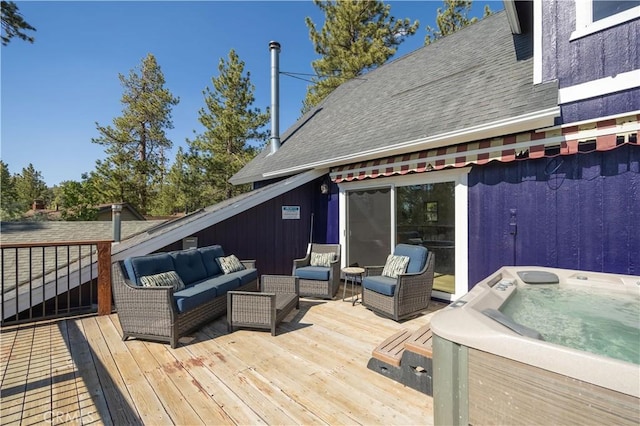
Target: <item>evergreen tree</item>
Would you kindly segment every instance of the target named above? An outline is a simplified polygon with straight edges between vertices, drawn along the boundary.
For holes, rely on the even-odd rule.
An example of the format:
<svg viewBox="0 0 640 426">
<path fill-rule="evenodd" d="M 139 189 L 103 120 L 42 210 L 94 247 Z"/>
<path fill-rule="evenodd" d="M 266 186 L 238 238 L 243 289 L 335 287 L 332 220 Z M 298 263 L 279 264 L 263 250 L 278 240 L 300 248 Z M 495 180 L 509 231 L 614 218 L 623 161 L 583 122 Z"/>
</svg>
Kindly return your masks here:
<svg viewBox="0 0 640 426">
<path fill-rule="evenodd" d="M 14 36 L 33 44 L 34 40 L 33 36 L 29 36 L 23 31 L 36 31 L 36 29 L 26 22 L 20 13 L 17 5 L 12 1 L 0 1 L 1 11 L 1 21 L 2 33 L 1 37 L 2 45 L 6 46 Z"/>
<path fill-rule="evenodd" d="M 97 200 L 93 184 L 87 174 L 84 174 L 82 182 L 72 181 L 65 181 L 61 183 L 56 192 L 56 201 L 60 207 L 62 219 L 68 221 L 87 221 L 96 220 L 98 216 L 98 209 L 96 208 Z"/>
<path fill-rule="evenodd" d="M 20 215 L 23 211 L 20 206 L 16 189 L 14 179 L 11 175 L 7 164 L 0 160 L 0 209 L 0 220 L 5 221 L 16 219 L 20 217 Z"/>
<path fill-rule="evenodd" d="M 30 163 L 27 168 L 23 168 L 21 173 L 14 176 L 14 185 L 20 210 L 24 212 L 28 211 L 36 200 L 40 200 L 47 205 L 48 200 L 48 189 L 40 171 L 35 170 L 34 166 Z"/>
<path fill-rule="evenodd" d="M 204 182 L 203 175 L 204 172 L 199 168 L 200 162 L 197 153 L 192 151 L 185 153 L 179 146 L 176 158 L 169 171 L 166 178 L 166 182 L 163 186 L 158 199 L 158 204 L 152 213 L 156 215 L 161 215 L 172 214 L 182 212 L 187 214 L 207 205 L 207 200 L 211 198 L 202 190 L 207 188 Z"/>
<path fill-rule="evenodd" d="M 444 12 L 441 7 L 437 9 L 436 22 L 439 30 L 436 30 L 430 26 L 426 27 L 427 35 L 425 38 L 425 45 L 430 44 L 436 40 L 445 36 L 453 33 L 465 27 L 478 21 L 477 16 L 469 19 L 468 15 L 471 10 L 472 4 L 472 0 L 444 0 Z M 483 18 L 493 14 L 488 5 L 485 5 L 484 14 Z"/>
<path fill-rule="evenodd" d="M 319 32 L 309 16 L 305 19 L 316 52 L 322 57 L 312 62 L 316 76 L 311 79 L 313 84 L 308 87 L 302 110 L 303 114 L 318 104 L 330 93 L 341 84 L 383 64 L 396 53 L 398 45 L 408 36 L 415 34 L 420 24 L 416 20 L 412 25 L 409 19 L 399 20 L 389 14 L 391 6 L 377 0 L 366 1 L 348 0 L 326 1 L 314 0 L 314 3 L 325 13 L 325 24 Z"/>
<path fill-rule="evenodd" d="M 128 77 L 118 75 L 124 90 L 121 100 L 124 107 L 122 116 L 115 118 L 112 126 L 101 126 L 96 123 L 100 136 L 91 141 L 105 146 L 107 158 L 96 163 L 96 169 L 92 177 L 101 183 L 101 202 L 129 202 L 145 215 L 150 210 L 152 199 L 157 193 L 157 186 L 164 176 L 167 160 L 164 152 L 172 147 L 172 142 L 166 137 L 165 130 L 173 128 L 171 117 L 171 108 L 179 102 L 165 87 L 165 78 L 153 55 L 149 53 L 138 70 L 132 70 Z"/>
<path fill-rule="evenodd" d="M 199 120 L 206 130 L 189 143 L 191 153 L 197 153 L 198 164 L 193 164 L 191 168 L 202 169 L 207 187 L 200 188 L 202 193 L 207 194 L 210 198 L 203 201 L 210 205 L 250 190 L 246 185 L 235 187 L 228 182 L 231 177 L 254 157 L 266 140 L 267 134 L 263 127 L 269 122 L 269 112 L 263 113 L 257 108 L 251 108 L 254 102 L 254 87 L 250 80 L 250 72 L 244 73 L 244 64 L 233 49 L 229 53 L 227 60 L 221 58 L 218 66 L 219 76 L 212 79 L 213 88 L 206 87 L 203 93 L 206 106 L 199 111 Z M 251 141 L 258 142 L 261 146 L 257 147 L 249 145 Z"/>
</svg>

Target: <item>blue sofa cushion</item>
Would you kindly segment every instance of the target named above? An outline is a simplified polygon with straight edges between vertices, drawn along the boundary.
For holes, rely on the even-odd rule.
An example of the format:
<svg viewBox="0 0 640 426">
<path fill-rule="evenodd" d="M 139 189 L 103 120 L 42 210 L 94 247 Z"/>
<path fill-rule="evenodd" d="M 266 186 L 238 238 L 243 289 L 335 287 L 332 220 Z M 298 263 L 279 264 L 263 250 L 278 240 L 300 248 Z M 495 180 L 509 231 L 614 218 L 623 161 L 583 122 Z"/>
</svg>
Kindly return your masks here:
<svg viewBox="0 0 640 426">
<path fill-rule="evenodd" d="M 175 270 L 173 259 L 168 253 L 156 253 L 156 254 L 127 258 L 124 263 L 130 280 L 134 282 L 136 285 L 140 285 L 139 277 L 144 276 L 153 275 L 174 270 Z"/>
<path fill-rule="evenodd" d="M 191 284 L 207 278 L 207 270 L 203 262 L 200 252 L 196 249 L 189 249 L 187 250 L 182 250 L 169 253 L 174 260 L 175 270 L 183 281 L 187 286 Z"/>
<path fill-rule="evenodd" d="M 362 285 L 366 289 L 374 291 L 374 292 L 388 296 L 393 296 L 396 288 L 397 283 L 397 279 L 391 278 L 384 276 L 368 276 L 363 278 Z"/>
<path fill-rule="evenodd" d="M 327 281 L 329 280 L 330 274 L 330 268 L 325 267 L 313 266 L 306 266 L 304 267 L 296 268 L 294 274 L 296 276 L 302 279 Z"/>
<path fill-rule="evenodd" d="M 257 269 L 253 268 L 245 269 L 240 271 L 232 272 L 224 275 L 230 280 L 233 278 L 238 278 L 240 285 L 245 285 L 249 283 L 254 280 L 257 280 L 258 274 Z"/>
<path fill-rule="evenodd" d="M 182 290 L 173 293 L 173 295 L 179 312 L 185 312 L 211 300 L 217 296 L 217 285 L 219 282 L 214 278 L 195 285 L 189 286 Z"/>
<path fill-rule="evenodd" d="M 214 245 L 210 246 L 204 247 L 196 249 L 201 253 L 203 263 L 207 271 L 207 276 L 212 277 L 216 276 L 222 273 L 218 263 L 216 262 L 216 258 L 224 256 L 224 251 L 220 245 Z"/>
<path fill-rule="evenodd" d="M 424 267 L 426 262 L 428 251 L 424 246 L 416 245 L 402 244 L 398 244 L 395 249 L 393 254 L 399 256 L 406 256 L 410 258 L 409 263 L 406 270 L 406 273 L 417 273 L 421 271 Z"/>
</svg>

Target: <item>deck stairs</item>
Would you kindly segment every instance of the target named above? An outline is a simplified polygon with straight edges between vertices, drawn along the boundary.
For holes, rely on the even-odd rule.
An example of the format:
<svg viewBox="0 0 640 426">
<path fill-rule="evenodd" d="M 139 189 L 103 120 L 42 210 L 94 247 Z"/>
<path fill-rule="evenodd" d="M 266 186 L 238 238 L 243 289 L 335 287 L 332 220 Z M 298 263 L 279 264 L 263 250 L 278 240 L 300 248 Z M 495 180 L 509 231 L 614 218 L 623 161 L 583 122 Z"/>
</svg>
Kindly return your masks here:
<svg viewBox="0 0 640 426">
<path fill-rule="evenodd" d="M 433 391 L 432 386 L 432 333 L 429 324 L 414 331 L 402 329 L 383 341 L 373 351 L 367 367 L 387 377 L 428 395 L 432 395 Z"/>
</svg>

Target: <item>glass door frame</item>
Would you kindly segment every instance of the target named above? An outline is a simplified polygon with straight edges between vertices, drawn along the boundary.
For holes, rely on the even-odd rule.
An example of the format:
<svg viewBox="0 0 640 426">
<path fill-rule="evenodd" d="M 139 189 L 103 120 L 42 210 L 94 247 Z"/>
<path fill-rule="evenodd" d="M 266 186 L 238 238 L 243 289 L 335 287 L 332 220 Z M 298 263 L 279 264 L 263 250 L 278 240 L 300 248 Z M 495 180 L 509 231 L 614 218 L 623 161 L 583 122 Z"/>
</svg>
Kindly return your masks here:
<svg viewBox="0 0 640 426">
<path fill-rule="evenodd" d="M 432 292 L 432 297 L 443 300 L 454 301 L 468 292 L 468 174 L 472 168 L 465 167 L 433 172 L 427 172 L 401 176 L 367 179 L 361 181 L 343 182 L 338 184 L 339 192 L 339 218 L 340 242 L 342 249 L 341 259 L 344 266 L 348 264 L 347 253 L 348 238 L 347 221 L 347 191 L 362 190 L 377 188 L 390 188 L 391 248 L 396 246 L 396 187 L 401 186 L 429 184 L 448 182 L 455 182 L 455 292 L 452 294 L 436 290 Z"/>
</svg>

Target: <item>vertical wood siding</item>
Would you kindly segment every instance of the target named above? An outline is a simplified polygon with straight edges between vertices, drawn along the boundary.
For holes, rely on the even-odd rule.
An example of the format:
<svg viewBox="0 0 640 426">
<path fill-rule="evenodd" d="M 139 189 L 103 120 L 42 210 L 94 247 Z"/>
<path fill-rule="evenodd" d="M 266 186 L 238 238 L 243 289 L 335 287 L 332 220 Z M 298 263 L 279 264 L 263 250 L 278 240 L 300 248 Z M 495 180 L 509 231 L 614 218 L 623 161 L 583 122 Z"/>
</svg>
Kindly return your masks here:
<svg viewBox="0 0 640 426">
<path fill-rule="evenodd" d="M 544 266 L 636 275 L 640 274 L 640 146 L 624 146 L 611 151 L 509 163 L 491 163 L 484 166 L 475 166 L 469 176 L 469 279 L 470 287 L 504 265 Z M 516 210 L 517 232 L 512 236 L 510 226 L 511 208 Z"/>
<path fill-rule="evenodd" d="M 558 79 L 560 88 L 566 87 L 635 70 L 640 68 L 640 58 L 637 47 L 640 42 L 640 20 L 635 20 L 597 32 L 575 40 L 569 39 L 576 26 L 576 14 L 574 1 L 555 1 L 553 2 L 543 2 L 543 40 L 543 77 L 545 81 Z"/>
<path fill-rule="evenodd" d="M 640 20 L 635 20 L 574 40 L 569 39 L 576 26 L 576 2 L 555 0 L 542 3 L 542 52 L 543 82 L 558 80 L 559 89 L 640 69 L 640 56 L 637 51 L 640 44 Z M 567 123 L 616 114 L 640 109 L 640 90 L 634 89 L 569 104 L 561 105 L 563 123 Z"/>
<path fill-rule="evenodd" d="M 259 274 L 280 274 L 291 275 L 293 260 L 305 256 L 311 231 L 311 214 L 314 214 L 313 242 L 323 243 L 327 242 L 327 226 L 328 216 L 327 212 L 328 196 L 320 194 L 318 182 L 311 182 L 208 228 L 196 233 L 199 247 L 217 244 L 222 246 L 226 255 L 234 254 L 241 259 L 255 259 Z M 282 206 L 300 206 L 300 219 L 282 220 Z M 165 251 L 182 249 L 182 242 L 178 241 L 160 250 Z"/>
</svg>

